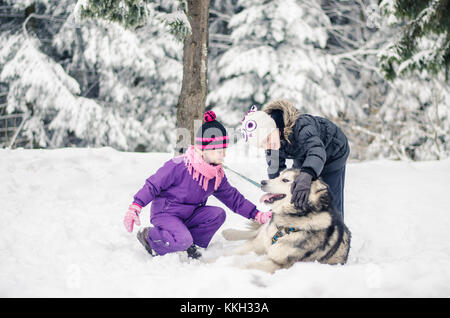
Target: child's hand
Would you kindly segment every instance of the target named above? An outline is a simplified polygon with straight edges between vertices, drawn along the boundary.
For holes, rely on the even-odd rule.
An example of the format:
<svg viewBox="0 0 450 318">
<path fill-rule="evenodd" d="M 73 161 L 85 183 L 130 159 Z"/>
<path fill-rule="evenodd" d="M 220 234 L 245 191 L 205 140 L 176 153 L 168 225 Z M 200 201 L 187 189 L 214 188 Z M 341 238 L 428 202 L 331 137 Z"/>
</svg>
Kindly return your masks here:
<svg viewBox="0 0 450 318">
<path fill-rule="evenodd" d="M 125 227 L 128 232 L 132 232 L 134 223 L 139 226 L 141 225 L 139 217 L 142 207 L 138 206 L 139 205 L 132 203 L 129 207 L 127 212 L 124 218 L 124 225 Z"/>
<path fill-rule="evenodd" d="M 269 221 L 272 216 L 272 211 L 264 212 L 259 211 L 255 216 L 255 222 L 256 220 L 259 224 L 263 224 Z"/>
</svg>

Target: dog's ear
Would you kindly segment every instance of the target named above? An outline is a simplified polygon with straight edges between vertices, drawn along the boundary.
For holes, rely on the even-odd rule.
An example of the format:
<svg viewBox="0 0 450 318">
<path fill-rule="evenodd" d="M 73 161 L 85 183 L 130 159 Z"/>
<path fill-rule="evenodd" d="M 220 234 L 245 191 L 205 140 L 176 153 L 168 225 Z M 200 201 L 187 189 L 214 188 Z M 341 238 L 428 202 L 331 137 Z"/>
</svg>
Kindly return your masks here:
<svg viewBox="0 0 450 318">
<path fill-rule="evenodd" d="M 327 191 L 324 191 L 321 195 L 319 199 L 319 200 L 321 207 L 322 210 L 331 210 L 333 206 L 332 203 L 333 201 L 333 197 L 327 185 Z"/>
<path fill-rule="evenodd" d="M 311 191 L 315 191 L 312 196 L 314 198 L 312 202 L 308 200 L 308 204 L 310 209 L 317 212 L 330 210 L 332 208 L 332 204 L 333 198 L 328 185 L 320 178 L 312 183 Z"/>
</svg>

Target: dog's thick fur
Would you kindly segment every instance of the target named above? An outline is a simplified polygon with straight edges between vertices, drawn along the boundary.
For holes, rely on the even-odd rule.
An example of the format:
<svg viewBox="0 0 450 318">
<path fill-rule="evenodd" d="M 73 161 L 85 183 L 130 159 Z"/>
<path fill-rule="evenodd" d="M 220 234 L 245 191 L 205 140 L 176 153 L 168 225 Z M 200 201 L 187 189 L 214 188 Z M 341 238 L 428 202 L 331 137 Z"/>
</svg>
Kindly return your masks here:
<svg viewBox="0 0 450 318">
<path fill-rule="evenodd" d="M 235 249 L 231 254 L 245 254 L 251 252 L 267 256 L 266 260 L 251 264 L 247 264 L 246 268 L 255 268 L 270 272 L 283 268 L 288 268 L 297 262 L 312 262 L 316 261 L 327 264 L 342 264 L 346 263 L 350 247 L 351 233 L 344 224 L 339 212 L 333 209 L 331 196 L 328 186 L 319 179 L 312 182 L 307 208 L 303 210 L 296 209 L 291 202 L 291 185 L 296 176 L 300 173 L 300 169 L 287 169 L 282 172 L 279 177 L 271 180 L 265 180 L 261 182 L 263 191 L 277 195 L 274 200 L 264 201 L 271 206 L 272 214 L 271 220 L 262 226 L 253 221 L 248 231 L 229 229 L 222 232 L 223 236 L 228 240 L 247 240 L 244 244 Z M 295 228 L 295 232 L 285 233 L 272 245 L 272 238 L 280 228 Z"/>
</svg>

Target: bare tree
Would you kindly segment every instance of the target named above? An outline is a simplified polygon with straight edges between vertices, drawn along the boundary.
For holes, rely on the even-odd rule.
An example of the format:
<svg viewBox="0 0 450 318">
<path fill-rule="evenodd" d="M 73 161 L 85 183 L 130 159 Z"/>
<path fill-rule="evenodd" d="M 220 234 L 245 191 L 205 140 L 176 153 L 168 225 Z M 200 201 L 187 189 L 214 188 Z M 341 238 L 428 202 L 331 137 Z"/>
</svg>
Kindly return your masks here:
<svg viewBox="0 0 450 318">
<path fill-rule="evenodd" d="M 178 138 L 176 151 L 180 153 L 184 152 L 188 144 L 193 144 L 195 132 L 194 121 L 202 118 L 205 108 L 207 89 L 207 73 L 208 51 L 208 29 L 209 7 L 209 0 L 187 0 L 187 16 L 192 30 L 191 34 L 186 37 L 184 41 L 183 72 L 183 78 L 181 92 L 179 96 L 177 107 L 177 120 Z M 189 130 L 189 136 L 185 133 Z"/>
</svg>

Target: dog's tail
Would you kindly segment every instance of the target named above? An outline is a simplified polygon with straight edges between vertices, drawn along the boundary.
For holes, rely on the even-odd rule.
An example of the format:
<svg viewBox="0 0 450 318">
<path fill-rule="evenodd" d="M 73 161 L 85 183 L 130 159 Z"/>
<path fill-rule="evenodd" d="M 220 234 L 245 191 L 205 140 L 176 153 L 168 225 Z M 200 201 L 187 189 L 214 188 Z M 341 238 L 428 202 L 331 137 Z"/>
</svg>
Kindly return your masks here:
<svg viewBox="0 0 450 318">
<path fill-rule="evenodd" d="M 223 231 L 222 232 L 223 237 L 227 240 L 232 241 L 245 240 L 249 240 L 255 238 L 261 225 L 255 222 L 252 222 L 247 225 L 248 229 L 248 230 L 227 229 Z"/>
</svg>

